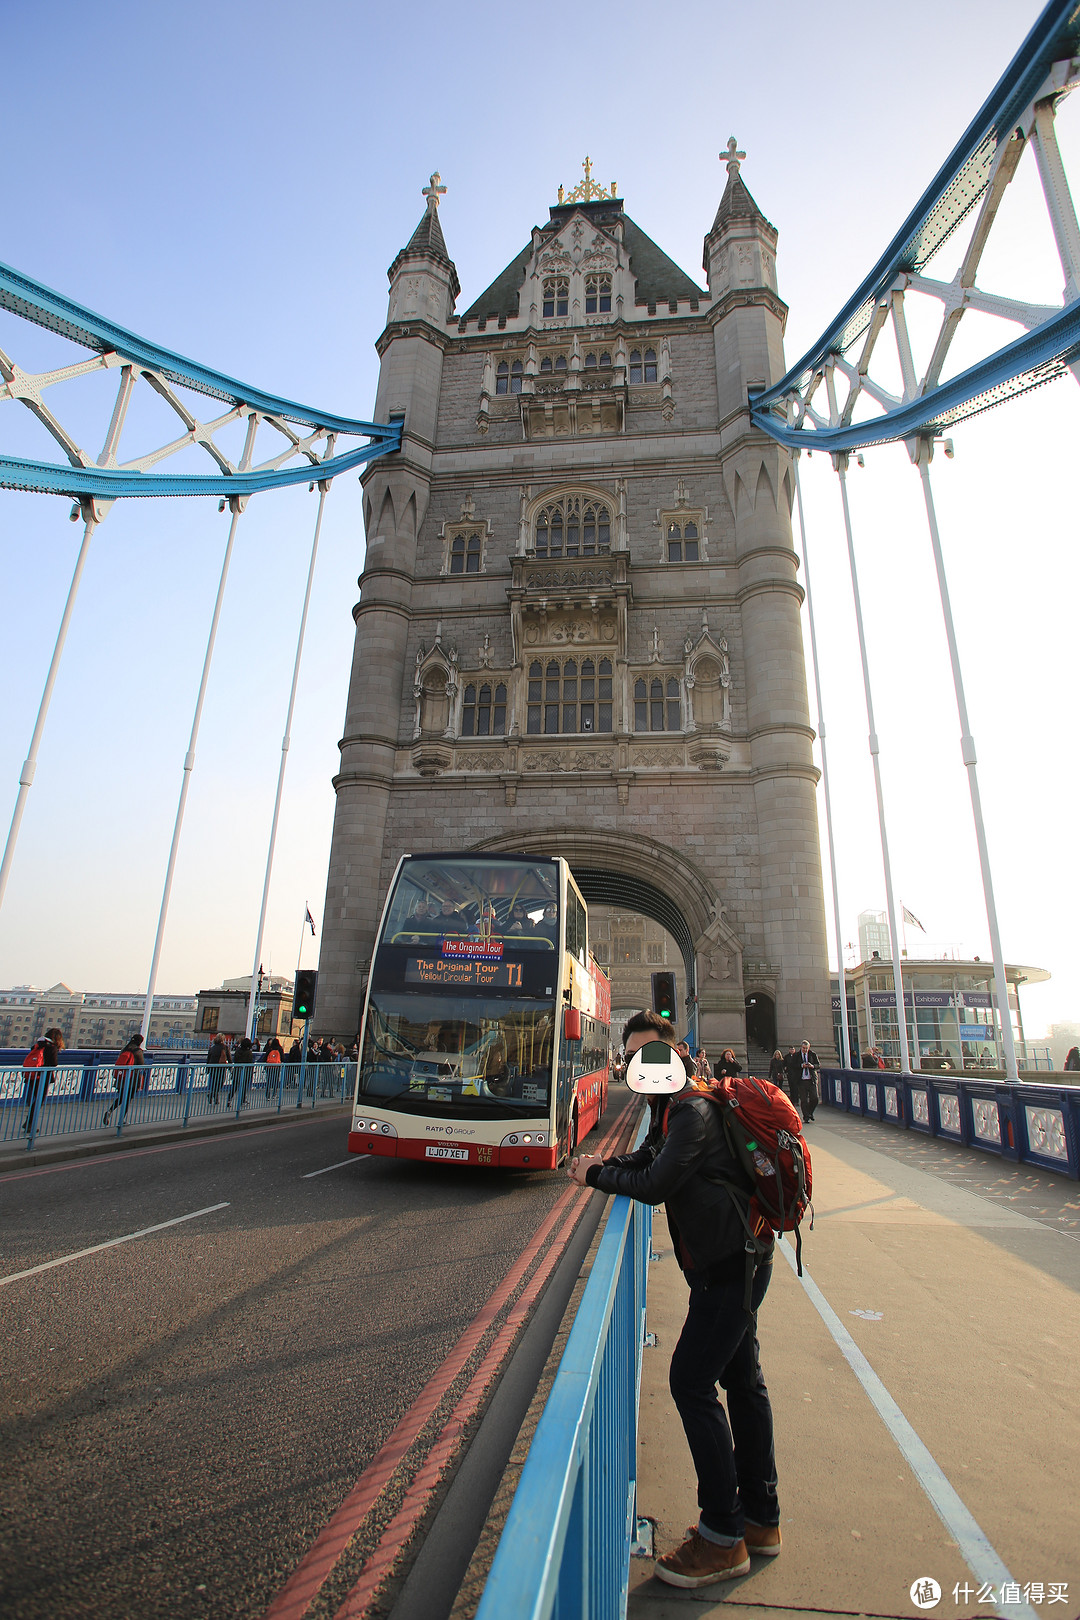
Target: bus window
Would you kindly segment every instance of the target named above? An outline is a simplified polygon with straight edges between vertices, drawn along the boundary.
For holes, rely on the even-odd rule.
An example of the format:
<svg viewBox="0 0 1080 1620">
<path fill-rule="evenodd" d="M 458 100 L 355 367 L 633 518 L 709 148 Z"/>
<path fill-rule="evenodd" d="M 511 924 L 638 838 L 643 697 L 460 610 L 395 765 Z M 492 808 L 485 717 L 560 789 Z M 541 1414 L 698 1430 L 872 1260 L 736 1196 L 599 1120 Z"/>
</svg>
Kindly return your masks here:
<svg viewBox="0 0 1080 1620">
<path fill-rule="evenodd" d="M 555 1016 L 550 1005 L 455 997 L 372 993 L 359 1074 L 358 1096 L 374 1102 L 466 1103 L 461 1112 L 509 1117 L 549 1105 Z"/>
</svg>

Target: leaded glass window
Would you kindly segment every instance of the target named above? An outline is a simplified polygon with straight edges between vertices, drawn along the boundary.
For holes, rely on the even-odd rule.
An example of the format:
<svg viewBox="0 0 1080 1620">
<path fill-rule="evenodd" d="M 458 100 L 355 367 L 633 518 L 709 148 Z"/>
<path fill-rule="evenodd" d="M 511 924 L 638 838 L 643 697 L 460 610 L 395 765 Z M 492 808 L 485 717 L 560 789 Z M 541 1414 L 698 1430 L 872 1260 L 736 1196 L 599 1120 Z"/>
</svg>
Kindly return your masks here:
<svg viewBox="0 0 1080 1620">
<path fill-rule="evenodd" d="M 504 395 L 508 393 L 520 393 L 522 389 L 523 371 L 523 364 L 520 359 L 509 362 L 504 360 L 497 365 L 496 376 L 496 395 Z"/>
<path fill-rule="evenodd" d="M 450 550 L 450 574 L 475 574 L 481 572 L 482 548 L 481 534 L 477 531 L 466 534 L 462 533 L 452 536 Z"/>
<path fill-rule="evenodd" d="M 638 383 L 655 383 L 657 379 L 657 367 L 655 351 L 651 348 L 645 350 L 643 355 L 641 351 L 635 350 L 631 352 L 629 359 L 629 380 L 631 384 Z"/>
<path fill-rule="evenodd" d="M 590 274 L 585 278 L 585 313 L 590 314 L 610 312 L 611 305 L 612 280 L 610 275 Z"/>
<path fill-rule="evenodd" d="M 535 549 L 537 558 L 592 556 L 608 553 L 610 549 L 612 510 L 604 503 L 579 495 L 569 494 L 545 505 L 536 516 Z"/>
<path fill-rule="evenodd" d="M 572 658 L 562 662 L 551 658 L 544 667 L 538 660 L 529 665 L 526 732 L 535 735 L 575 734 L 612 731 L 612 692 L 613 670 L 611 659 L 585 658 L 582 662 Z"/>
<path fill-rule="evenodd" d="M 679 683 L 675 677 L 666 678 L 655 677 L 648 681 L 642 678 L 636 679 L 634 689 L 634 728 L 636 732 L 681 731 L 681 703 Z"/>
<path fill-rule="evenodd" d="M 670 519 L 667 530 L 667 560 L 671 562 L 695 562 L 699 560 L 699 530 L 695 520 L 679 521 Z"/>
<path fill-rule="evenodd" d="M 545 279 L 543 286 L 543 318 L 550 318 L 558 316 L 566 316 L 568 312 L 568 294 L 569 282 L 567 277 L 554 277 Z"/>
<path fill-rule="evenodd" d="M 462 737 L 497 735 L 506 735 L 506 687 L 502 682 L 494 686 L 488 683 L 478 685 L 471 683 L 465 687 L 463 700 L 461 733 Z"/>
</svg>

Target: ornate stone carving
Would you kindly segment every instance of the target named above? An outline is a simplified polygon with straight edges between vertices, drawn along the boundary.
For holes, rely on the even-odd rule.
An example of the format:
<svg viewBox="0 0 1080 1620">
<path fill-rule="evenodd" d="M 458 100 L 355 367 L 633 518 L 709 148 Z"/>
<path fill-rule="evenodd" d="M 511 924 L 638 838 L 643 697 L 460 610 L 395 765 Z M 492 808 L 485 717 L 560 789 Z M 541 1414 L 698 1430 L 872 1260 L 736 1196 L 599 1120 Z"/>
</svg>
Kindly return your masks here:
<svg viewBox="0 0 1080 1620">
<path fill-rule="evenodd" d="M 634 750 L 632 763 L 638 767 L 677 768 L 684 766 L 684 757 L 682 748 L 669 748 L 656 747 L 652 748 L 639 748 Z"/>
<path fill-rule="evenodd" d="M 576 749 L 578 750 L 531 752 L 526 753 L 522 762 L 522 769 L 527 773 L 546 772 L 585 771 L 610 770 L 613 765 L 613 755 L 610 751 Z"/>
<path fill-rule="evenodd" d="M 490 751 L 456 755 L 456 768 L 466 771 L 494 771 L 500 769 L 503 763 L 501 751 L 489 750 Z"/>
<path fill-rule="evenodd" d="M 560 247 L 550 249 L 539 258 L 539 268 L 541 272 L 569 271 L 573 268 L 570 253 Z"/>
<path fill-rule="evenodd" d="M 453 760 L 452 749 L 436 739 L 424 738 L 413 748 L 412 761 L 415 769 L 422 777 L 435 777 L 451 767 Z"/>
</svg>

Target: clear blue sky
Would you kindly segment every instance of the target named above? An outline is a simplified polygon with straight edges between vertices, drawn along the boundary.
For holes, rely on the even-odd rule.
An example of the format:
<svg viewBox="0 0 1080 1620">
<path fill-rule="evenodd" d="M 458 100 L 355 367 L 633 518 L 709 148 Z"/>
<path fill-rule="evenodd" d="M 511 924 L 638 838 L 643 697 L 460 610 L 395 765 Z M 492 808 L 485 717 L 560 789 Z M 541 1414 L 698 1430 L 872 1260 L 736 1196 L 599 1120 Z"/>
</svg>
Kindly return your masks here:
<svg viewBox="0 0 1080 1620">
<path fill-rule="evenodd" d="M 732 132 L 749 154 L 742 176 L 780 233 L 779 286 L 790 307 L 788 359 L 803 351 L 872 263 L 1016 48 L 1039 7 L 996 0 L 911 1 L 902 12 L 851 4 L 546 6 L 533 17 L 491 4 L 397 7 L 225 3 L 17 6 L 5 0 L 5 261 L 150 338 L 275 392 L 363 417 L 372 409 L 388 265 L 422 214 L 421 189 L 437 167 L 448 187 L 441 218 L 467 305 L 517 251 L 588 152 L 639 224 L 694 276 L 725 176 L 716 156 Z M 0 981 L 126 989 L 145 985 L 171 826 L 226 523 L 210 501 L 118 505 L 97 533 L 56 694 L 0 928 Z M 1055 979 L 1024 1002 L 1031 1029 L 1080 1013 L 1080 951 L 1074 941 L 1076 509 L 1070 490 L 1080 392 L 1070 380 L 959 430 L 956 462 L 934 467 L 981 766 L 1007 958 L 1050 967 Z M 314 500 L 303 491 L 253 500 L 243 519 L 196 767 L 159 987 L 186 992 L 249 969 Z M 934 939 L 989 955 L 955 714 L 916 480 L 902 450 L 884 450 L 853 481 L 898 889 Z M 339 479 L 329 500 L 263 959 L 292 968 L 305 901 L 321 913 L 363 532 L 357 479 Z M 883 904 L 872 790 L 834 482 L 817 457 L 806 478 L 840 823 L 843 934 L 853 940 L 857 910 Z M 0 493 L 6 613 L 0 656 L 0 837 L 5 830 L 79 539 L 66 501 Z M 1061 277 L 1029 187 L 1018 188 L 1008 245 L 987 264 L 986 284 L 1023 296 L 1060 298 Z M 4 315 L 0 345 L 29 369 L 49 362 L 52 341 Z M 0 443 L 20 454 L 41 443 L 7 405 Z M 1058 120 L 1067 157 L 1076 152 L 1080 101 Z"/>
</svg>

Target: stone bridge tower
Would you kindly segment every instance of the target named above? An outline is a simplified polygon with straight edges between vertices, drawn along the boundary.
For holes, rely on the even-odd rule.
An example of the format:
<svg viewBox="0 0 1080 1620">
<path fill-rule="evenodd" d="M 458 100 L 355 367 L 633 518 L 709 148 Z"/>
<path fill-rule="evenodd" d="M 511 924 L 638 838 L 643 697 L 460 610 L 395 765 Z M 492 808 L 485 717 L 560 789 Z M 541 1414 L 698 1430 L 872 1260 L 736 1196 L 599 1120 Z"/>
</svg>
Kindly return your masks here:
<svg viewBox="0 0 1080 1620">
<path fill-rule="evenodd" d="M 433 175 L 421 224 L 392 264 L 375 418 L 404 420 L 403 450 L 364 474 L 367 536 L 324 918 L 318 1026 L 345 1036 L 355 1030 L 380 908 L 401 852 L 485 847 L 566 854 L 589 899 L 637 905 L 679 939 L 704 1043 L 745 1049 L 745 1000 L 776 1008 L 776 1037 L 786 1044 L 807 1033 L 822 1055 L 833 1047 L 812 755 L 790 516 L 793 478 L 787 454 L 751 426 L 746 391 L 782 376 L 785 308 L 776 291 L 776 234 L 746 189 L 732 141 L 726 188 L 703 248 L 708 291 L 693 282 L 626 214 L 622 200 L 586 175 L 465 314 L 454 313 L 460 285 L 439 224 L 440 177 Z"/>
</svg>

